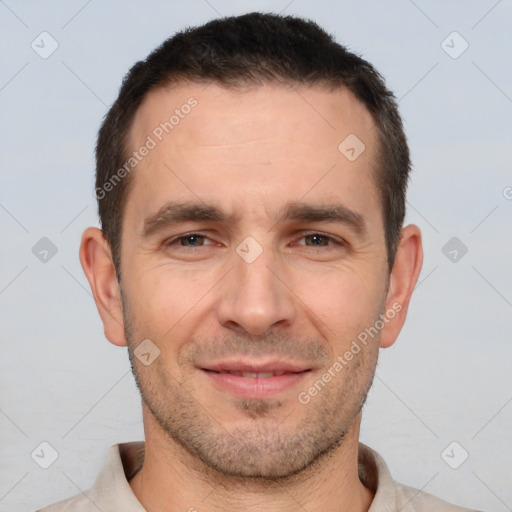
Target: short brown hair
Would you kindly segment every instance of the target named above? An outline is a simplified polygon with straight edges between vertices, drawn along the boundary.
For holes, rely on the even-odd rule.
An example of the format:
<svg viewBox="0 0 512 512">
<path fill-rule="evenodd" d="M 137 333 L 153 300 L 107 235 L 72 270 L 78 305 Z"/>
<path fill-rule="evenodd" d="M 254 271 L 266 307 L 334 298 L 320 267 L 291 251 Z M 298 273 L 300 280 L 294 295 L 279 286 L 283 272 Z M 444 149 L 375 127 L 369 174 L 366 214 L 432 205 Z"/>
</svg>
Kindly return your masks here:
<svg viewBox="0 0 512 512">
<path fill-rule="evenodd" d="M 405 197 L 410 167 L 409 151 L 394 96 L 386 87 L 380 74 L 366 61 L 339 44 L 314 22 L 295 17 L 258 13 L 244 15 L 213 20 L 201 26 L 187 29 L 168 39 L 144 60 L 136 63 L 124 78 L 118 97 L 108 112 L 99 131 L 96 149 L 96 187 L 100 220 L 104 234 L 111 247 L 117 274 L 120 280 L 120 253 L 123 210 L 132 177 L 128 175 L 119 180 L 119 172 L 131 153 L 128 143 L 134 117 L 143 100 L 151 90 L 175 81 L 214 82 L 230 87 L 242 87 L 252 84 L 276 83 L 321 86 L 331 89 L 346 88 L 367 107 L 376 125 L 379 144 L 376 182 L 381 198 L 389 270 L 392 269 L 405 213 Z"/>
</svg>

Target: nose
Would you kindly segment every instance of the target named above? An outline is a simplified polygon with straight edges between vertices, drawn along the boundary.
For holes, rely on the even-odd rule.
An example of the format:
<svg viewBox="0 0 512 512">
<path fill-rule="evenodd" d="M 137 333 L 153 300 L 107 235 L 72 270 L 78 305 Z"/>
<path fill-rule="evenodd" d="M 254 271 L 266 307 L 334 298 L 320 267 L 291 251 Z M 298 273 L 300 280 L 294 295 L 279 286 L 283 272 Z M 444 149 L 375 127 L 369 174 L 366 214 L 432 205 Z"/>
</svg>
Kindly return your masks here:
<svg viewBox="0 0 512 512">
<path fill-rule="evenodd" d="M 256 260 L 249 262 L 234 254 L 234 268 L 229 272 L 220 292 L 217 310 L 218 321 L 222 326 L 246 335 L 261 336 L 273 328 L 290 326 L 294 323 L 296 315 L 296 304 L 294 295 L 287 282 L 285 269 L 279 265 L 278 258 L 274 258 L 270 249 L 265 249 Z"/>
</svg>

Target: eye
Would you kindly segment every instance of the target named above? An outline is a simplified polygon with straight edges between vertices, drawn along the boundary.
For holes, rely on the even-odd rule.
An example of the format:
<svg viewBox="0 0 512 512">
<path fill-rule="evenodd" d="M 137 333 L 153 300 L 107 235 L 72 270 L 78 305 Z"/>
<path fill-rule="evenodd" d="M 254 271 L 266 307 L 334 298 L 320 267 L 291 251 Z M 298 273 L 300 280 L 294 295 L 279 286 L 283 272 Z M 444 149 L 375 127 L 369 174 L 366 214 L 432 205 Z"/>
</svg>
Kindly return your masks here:
<svg viewBox="0 0 512 512">
<path fill-rule="evenodd" d="M 320 232 L 312 232 L 304 234 L 300 240 L 304 240 L 306 242 L 297 244 L 302 245 L 310 247 L 322 247 L 339 246 L 343 246 L 347 244 L 342 240 Z"/>
<path fill-rule="evenodd" d="M 305 245 L 310 246 L 325 246 L 330 245 L 331 239 L 328 237 L 318 233 L 315 234 L 307 235 L 303 238 L 307 241 Z M 309 241 L 310 243 L 307 242 Z"/>
<path fill-rule="evenodd" d="M 205 238 L 204 236 L 197 234 L 191 234 L 178 238 L 178 242 L 179 241 L 181 246 L 185 246 L 189 247 L 194 246 L 198 246 L 203 245 Z"/>
<path fill-rule="evenodd" d="M 165 241 L 163 245 L 167 247 L 171 246 L 180 247 L 191 249 L 197 248 L 206 245 L 211 245 L 212 243 L 206 236 L 198 233 L 189 233 L 172 239 Z"/>
</svg>

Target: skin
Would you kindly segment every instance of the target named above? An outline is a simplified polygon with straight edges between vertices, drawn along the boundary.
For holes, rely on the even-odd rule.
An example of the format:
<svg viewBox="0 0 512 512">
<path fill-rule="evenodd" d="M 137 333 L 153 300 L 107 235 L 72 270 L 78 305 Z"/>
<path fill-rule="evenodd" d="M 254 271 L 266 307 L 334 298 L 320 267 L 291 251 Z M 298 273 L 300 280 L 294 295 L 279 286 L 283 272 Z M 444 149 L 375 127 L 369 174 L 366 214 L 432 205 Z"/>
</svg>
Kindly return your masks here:
<svg viewBox="0 0 512 512">
<path fill-rule="evenodd" d="M 373 120 L 363 105 L 348 91 L 330 91 L 317 87 L 256 86 L 238 90 L 189 83 L 151 91 L 136 115 L 131 134 L 132 146 L 137 149 L 160 123 L 193 96 L 199 103 L 136 167 L 124 214 L 121 257 L 122 286 L 117 282 L 110 249 L 100 230 L 91 227 L 83 233 L 80 256 L 110 343 L 129 346 L 133 370 L 142 394 L 147 456 L 142 469 L 129 483 L 145 510 L 256 511 L 319 510 L 368 511 L 374 493 L 358 480 L 357 455 L 362 406 L 373 377 L 379 349 L 393 345 L 405 321 L 409 300 L 420 271 L 423 257 L 420 231 L 414 224 L 404 227 L 392 273 L 388 271 L 380 200 L 374 180 L 377 141 Z M 297 385 L 266 398 L 245 400 L 215 386 L 202 368 L 210 362 L 233 356 L 260 361 L 277 357 L 298 363 L 309 369 Z M 145 220 L 169 201 L 213 203 L 235 217 L 227 221 L 189 221 L 165 227 L 144 237 Z M 366 224 L 366 234 L 358 234 L 349 224 L 325 221 L 280 221 L 280 216 L 291 201 L 315 204 L 341 204 L 360 215 Z M 353 340 L 397 303 L 402 308 L 307 405 L 299 402 L 298 393 L 309 389 L 350 347 Z M 338 151 L 339 143 L 353 133 L 365 144 L 365 150 L 353 163 Z M 132 353 L 143 339 L 151 339 L 161 354 L 147 367 Z M 255 239 L 263 252 L 249 264 L 235 250 L 248 235 Z M 189 233 L 198 233 L 203 237 L 174 240 Z"/>
</svg>

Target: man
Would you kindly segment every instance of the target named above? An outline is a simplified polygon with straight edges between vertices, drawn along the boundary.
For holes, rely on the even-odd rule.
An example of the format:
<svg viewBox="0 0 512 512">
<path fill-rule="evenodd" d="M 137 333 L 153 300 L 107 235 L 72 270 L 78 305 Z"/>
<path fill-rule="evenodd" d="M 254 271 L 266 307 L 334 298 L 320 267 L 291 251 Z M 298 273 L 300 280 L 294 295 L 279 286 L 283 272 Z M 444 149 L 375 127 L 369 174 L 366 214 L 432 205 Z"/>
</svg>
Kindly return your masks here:
<svg viewBox="0 0 512 512">
<path fill-rule="evenodd" d="M 102 230 L 90 228 L 84 232 L 79 254 L 110 343 L 128 347 L 131 365 L 142 396 L 145 442 L 115 445 L 91 491 L 44 509 L 48 511 L 262 511 L 466 511 L 393 481 L 381 456 L 359 442 L 361 411 L 374 376 L 379 349 L 391 346 L 401 330 L 422 262 L 421 234 L 415 225 L 403 226 L 410 155 L 394 99 L 373 67 L 335 42 L 315 24 L 296 18 L 256 13 L 214 21 L 176 35 L 131 69 L 98 134 L 96 187 Z"/>
</svg>

